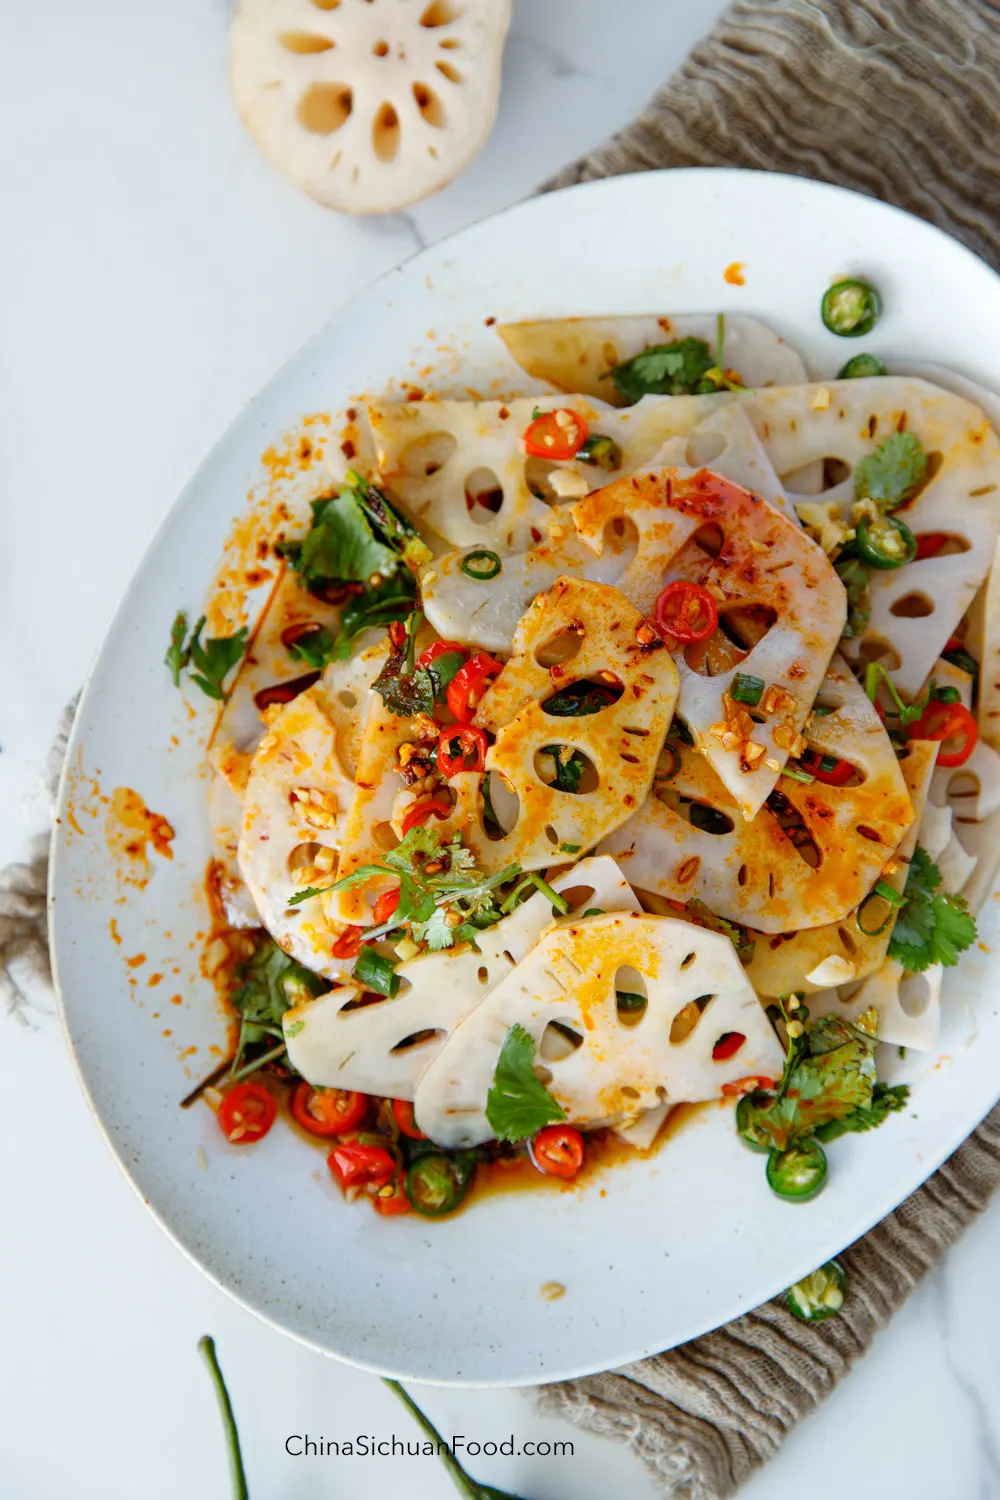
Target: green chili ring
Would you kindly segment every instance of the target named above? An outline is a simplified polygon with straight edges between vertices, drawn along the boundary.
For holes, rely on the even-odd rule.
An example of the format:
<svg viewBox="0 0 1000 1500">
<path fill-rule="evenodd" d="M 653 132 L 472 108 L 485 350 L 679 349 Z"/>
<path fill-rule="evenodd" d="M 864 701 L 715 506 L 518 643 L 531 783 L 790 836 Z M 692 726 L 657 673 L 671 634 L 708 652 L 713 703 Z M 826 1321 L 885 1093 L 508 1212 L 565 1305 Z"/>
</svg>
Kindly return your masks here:
<svg viewBox="0 0 1000 1500">
<path fill-rule="evenodd" d="M 806 1202 L 817 1196 L 825 1184 L 827 1173 L 827 1158 L 820 1144 L 812 1139 L 805 1139 L 795 1143 L 783 1151 L 771 1150 L 766 1165 L 766 1179 L 773 1192 L 785 1202 Z"/>
<path fill-rule="evenodd" d="M 865 926 L 863 919 L 863 915 L 870 903 L 875 900 L 886 900 L 876 889 L 872 889 L 864 899 L 859 906 L 855 915 L 856 923 L 860 932 L 864 935 L 870 937 L 880 937 L 892 923 L 895 913 L 893 906 L 888 903 L 890 907 L 888 914 L 879 926 L 873 929 Z"/>
<path fill-rule="evenodd" d="M 847 1294 L 847 1273 L 838 1261 L 831 1260 L 788 1289 L 786 1293 L 786 1304 L 794 1316 L 807 1323 L 823 1321 L 838 1314 L 842 1308 Z"/>
<path fill-rule="evenodd" d="M 886 515 L 879 520 L 876 529 L 872 527 L 867 519 L 860 520 L 857 527 L 856 542 L 858 552 L 862 560 L 870 568 L 881 571 L 894 570 L 916 560 L 918 547 L 915 536 L 905 523 L 893 515 Z M 898 555 L 887 548 L 892 532 L 897 533 L 896 542 L 903 549 Z"/>
<path fill-rule="evenodd" d="M 753 675 L 737 672 L 733 677 L 730 687 L 730 696 L 735 701 L 754 707 L 759 705 L 765 686 L 764 680 Z"/>
<path fill-rule="evenodd" d="M 434 1218 L 442 1217 L 454 1211 L 465 1200 L 473 1177 L 472 1164 L 442 1154 L 428 1153 L 417 1158 L 409 1168 L 405 1182 L 406 1195 L 414 1210 L 424 1216 Z"/>
<path fill-rule="evenodd" d="M 668 752 L 672 761 L 668 769 L 661 769 L 658 763 L 654 778 L 655 782 L 666 782 L 672 780 L 678 773 L 681 767 L 681 757 L 677 748 L 668 741 L 664 743 L 661 755 Z"/>
<path fill-rule="evenodd" d="M 459 564 L 460 570 L 465 575 L 478 581 L 490 581 L 499 575 L 502 570 L 502 561 L 498 554 L 488 549 L 477 549 L 465 555 Z"/>
<path fill-rule="evenodd" d="M 876 356 L 862 352 L 848 360 L 838 373 L 837 379 L 847 379 L 886 376 L 888 372 L 886 365 Z"/>
<path fill-rule="evenodd" d="M 824 293 L 821 303 L 821 318 L 828 330 L 840 337 L 860 337 L 870 332 L 878 320 L 881 311 L 879 295 L 871 285 L 854 278 L 849 278 L 837 282 Z"/>
<path fill-rule="evenodd" d="M 577 459 L 599 467 L 607 472 L 614 472 L 620 469 L 623 463 L 622 449 L 611 437 L 597 433 L 591 433 L 575 454 Z"/>
<path fill-rule="evenodd" d="M 743 1144 L 753 1152 L 769 1155 L 773 1148 L 771 1137 L 766 1131 L 761 1130 L 757 1123 L 757 1117 L 766 1112 L 774 1102 L 774 1097 L 758 1090 L 740 1097 L 736 1107 L 735 1118 L 737 1131 Z"/>
</svg>

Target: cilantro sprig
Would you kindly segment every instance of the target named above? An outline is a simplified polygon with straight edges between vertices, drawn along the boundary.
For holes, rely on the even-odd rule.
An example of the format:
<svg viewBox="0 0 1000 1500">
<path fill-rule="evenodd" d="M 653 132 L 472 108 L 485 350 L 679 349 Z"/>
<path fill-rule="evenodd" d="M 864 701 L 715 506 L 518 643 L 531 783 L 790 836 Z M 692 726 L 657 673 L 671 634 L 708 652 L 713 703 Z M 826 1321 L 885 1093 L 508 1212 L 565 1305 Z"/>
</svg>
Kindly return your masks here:
<svg viewBox="0 0 1000 1500">
<path fill-rule="evenodd" d="M 180 686 L 181 671 L 187 670 L 192 681 L 208 696 L 217 701 L 224 701 L 226 697 L 225 679 L 244 656 L 249 638 L 248 628 L 243 627 L 232 636 L 201 638 L 207 619 L 201 615 L 187 640 L 187 617 L 183 611 L 177 614 L 171 627 L 170 642 L 164 660 L 170 671 L 175 686 Z"/>
<path fill-rule="evenodd" d="M 492 1084 L 487 1097 L 486 1117 L 497 1139 L 515 1142 L 535 1134 L 546 1125 L 565 1120 L 565 1112 L 535 1075 L 533 1069 L 535 1043 L 529 1032 L 516 1023 L 508 1031 L 499 1055 Z"/>
<path fill-rule="evenodd" d="M 899 911 L 889 944 L 889 954 L 911 972 L 921 972 L 935 964 L 951 967 L 957 964 L 961 953 L 971 946 L 977 935 L 976 925 L 963 897 L 941 891 L 942 878 L 940 872 L 923 847 L 918 844 L 912 857 L 903 894 L 904 902 Z"/>
<path fill-rule="evenodd" d="M 406 620 L 406 639 L 404 647 L 390 655 L 372 685 L 374 691 L 380 695 L 387 709 L 398 717 L 409 718 L 421 714 L 432 715 L 435 702 L 435 682 L 428 668 L 415 664 L 415 650 L 416 636 L 423 619 L 422 613 L 417 610 L 410 613 Z"/>
<path fill-rule="evenodd" d="M 919 439 L 911 431 L 892 434 L 879 443 L 874 452 L 861 460 L 855 471 L 855 491 L 858 499 L 870 499 L 884 512 L 892 512 L 914 495 L 926 477 L 928 465 L 927 455 Z"/>
<path fill-rule="evenodd" d="M 648 394 L 678 395 L 695 393 L 705 385 L 714 390 L 716 386 L 705 379 L 716 363 L 707 342 L 701 339 L 690 337 L 649 347 L 609 370 L 606 377 L 612 379 L 619 392 L 631 404 Z"/>
</svg>

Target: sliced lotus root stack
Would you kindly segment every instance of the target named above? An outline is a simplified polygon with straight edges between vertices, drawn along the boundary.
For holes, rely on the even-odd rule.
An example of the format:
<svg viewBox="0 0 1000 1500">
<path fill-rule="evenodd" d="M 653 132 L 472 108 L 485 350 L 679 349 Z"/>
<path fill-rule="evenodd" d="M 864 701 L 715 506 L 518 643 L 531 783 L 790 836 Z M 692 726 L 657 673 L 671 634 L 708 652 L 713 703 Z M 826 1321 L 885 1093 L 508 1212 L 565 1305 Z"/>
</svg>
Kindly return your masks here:
<svg viewBox="0 0 1000 1500">
<path fill-rule="evenodd" d="M 428 952 L 396 966 L 402 987 L 394 999 L 365 995 L 357 985 L 346 985 L 286 1013 L 285 1034 L 292 1064 L 314 1086 L 331 1086 L 412 1100 L 420 1076 L 457 1025 L 521 961 L 553 922 L 551 902 L 537 892 L 501 921 L 480 934 L 476 948 Z M 637 911 L 639 904 L 612 860 L 591 857 L 554 881 L 554 888 L 567 897 L 571 915 L 595 905 L 606 911 Z"/>
<path fill-rule="evenodd" d="M 325 207 L 358 214 L 389 212 L 428 196 L 446 184 L 479 152 L 488 137 L 497 110 L 503 42 L 510 22 L 510 0 L 304 0 L 239 0 L 230 32 L 230 88 L 240 118 L 264 156 L 281 173 Z"/>
<path fill-rule="evenodd" d="M 722 1085 L 748 1075 L 781 1076 L 782 1050 L 727 938 L 666 917 L 610 914 L 577 921 L 550 932 L 458 1027 L 419 1081 L 414 1106 L 422 1128 L 436 1143 L 451 1148 L 475 1146 L 494 1135 L 484 1112 L 500 1052 L 511 1026 L 520 1025 L 534 1038 L 547 1087 L 571 1123 L 583 1126 L 625 1123 L 660 1105 L 721 1097 Z M 546 1032 L 555 1022 L 573 1041 L 555 1057 L 545 1046 Z M 721 1037 L 735 1033 L 744 1040 L 724 1061 L 712 1055 Z M 623 991 L 646 1001 L 642 1008 L 619 1009 L 618 994 Z"/>
<path fill-rule="evenodd" d="M 637 815 L 601 843 L 599 852 L 613 855 L 633 887 L 685 902 L 696 896 L 718 915 L 765 933 L 783 933 L 838 922 L 854 910 L 876 881 L 913 822 L 914 812 L 897 758 L 880 719 L 847 665 L 836 658 L 819 694 L 819 705 L 833 711 L 811 719 L 805 737 L 809 749 L 847 761 L 854 768 L 850 783 L 838 787 L 786 777 L 751 823 L 742 820 L 740 807 L 704 757 L 684 746 L 667 746 L 661 778 Z"/>
<path fill-rule="evenodd" d="M 486 756 L 486 770 L 518 800 L 517 819 L 502 838 L 491 839 L 469 806 L 472 796 L 480 796 L 479 779 L 467 773 L 454 779 L 467 816 L 463 835 L 482 869 L 498 870 L 516 861 L 523 869 L 536 869 L 589 849 L 627 819 L 645 800 L 676 702 L 677 676 L 669 651 L 617 589 L 585 580 L 560 577 L 548 592 L 538 595 L 515 634 L 513 655 L 479 705 L 475 721 L 497 737 Z M 546 710 L 558 693 L 591 682 L 610 700 L 595 712 L 567 717 Z M 585 762 L 577 791 L 559 789 L 540 762 L 556 746 L 565 758 L 575 753 Z"/>
<path fill-rule="evenodd" d="M 577 503 L 572 514 L 580 537 L 601 554 L 609 524 L 629 522 L 637 537 L 635 554 L 615 584 L 644 614 L 651 611 L 662 588 L 676 579 L 703 585 L 716 601 L 721 624 L 711 638 L 675 651 L 681 685 L 677 711 L 690 730 L 696 746 L 729 791 L 744 819 L 752 819 L 772 792 L 790 753 L 796 751 L 800 734 L 841 633 L 846 613 L 844 588 L 824 553 L 795 523 L 747 491 L 710 471 L 661 470 L 641 472 L 614 482 Z M 731 690 L 737 671 L 764 682 L 759 705 L 752 712 L 732 699 Z"/>
<path fill-rule="evenodd" d="M 990 570 L 1000 523 L 1000 439 L 981 409 L 969 401 L 917 378 L 889 376 L 757 391 L 742 399 L 778 475 L 791 492 L 801 488 L 796 476 L 820 470 L 825 477 L 823 499 L 838 502 L 849 525 L 858 465 L 887 437 L 905 431 L 916 436 L 928 458 L 927 478 L 917 494 L 896 512 L 916 536 L 942 532 L 950 539 L 936 554 L 894 570 L 870 573 L 871 618 L 863 637 L 844 643 L 849 657 L 882 655 L 901 693 L 915 696 Z"/>
</svg>

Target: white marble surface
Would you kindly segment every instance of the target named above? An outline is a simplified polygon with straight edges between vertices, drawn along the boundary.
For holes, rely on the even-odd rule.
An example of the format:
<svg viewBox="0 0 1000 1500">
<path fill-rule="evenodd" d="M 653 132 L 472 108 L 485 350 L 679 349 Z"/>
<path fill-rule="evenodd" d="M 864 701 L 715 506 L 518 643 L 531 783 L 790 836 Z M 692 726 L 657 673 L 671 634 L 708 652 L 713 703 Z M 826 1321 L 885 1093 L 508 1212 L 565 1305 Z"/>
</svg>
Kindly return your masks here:
<svg viewBox="0 0 1000 1500">
<path fill-rule="evenodd" d="M 527 193 L 536 181 L 625 121 L 723 7 L 711 0 L 517 0 L 499 121 L 485 152 L 454 185 L 406 215 L 359 223 L 325 214 L 272 175 L 243 136 L 226 101 L 223 58 L 229 7 L 223 0 L 174 0 L 169 6 L 137 8 L 118 0 L 40 7 L 0 0 L 0 204 L 0 504 L 0 862 L 21 856 L 46 816 L 39 775 L 59 709 L 79 684 L 127 576 L 179 486 L 242 404 L 339 301 L 418 246 Z M 205 1330 L 217 1337 L 240 1417 L 255 1497 L 403 1495 L 428 1500 L 454 1493 L 432 1458 L 290 1458 L 283 1449 L 289 1434 L 408 1436 L 408 1421 L 375 1379 L 300 1348 L 233 1305 L 170 1245 L 123 1180 L 87 1112 L 46 995 L 35 995 L 28 1026 L 0 1015 L 0 1097 L 5 1103 L 0 1160 L 5 1205 L 0 1243 L 0 1492 L 14 1500 L 132 1500 L 136 1496 L 216 1500 L 228 1492 L 216 1411 L 193 1345 Z M 930 1278 L 856 1372 L 745 1494 L 751 1500 L 829 1499 L 858 1489 L 928 1500 L 1000 1497 L 1000 1312 L 992 1267 L 1000 1247 L 1000 1204 Z M 479 1463 L 479 1476 L 536 1500 L 583 1500 L 653 1493 L 628 1453 L 535 1417 L 518 1393 L 421 1389 L 419 1396 L 447 1433 L 524 1442 L 572 1439 L 574 1456 L 500 1458 Z"/>
</svg>

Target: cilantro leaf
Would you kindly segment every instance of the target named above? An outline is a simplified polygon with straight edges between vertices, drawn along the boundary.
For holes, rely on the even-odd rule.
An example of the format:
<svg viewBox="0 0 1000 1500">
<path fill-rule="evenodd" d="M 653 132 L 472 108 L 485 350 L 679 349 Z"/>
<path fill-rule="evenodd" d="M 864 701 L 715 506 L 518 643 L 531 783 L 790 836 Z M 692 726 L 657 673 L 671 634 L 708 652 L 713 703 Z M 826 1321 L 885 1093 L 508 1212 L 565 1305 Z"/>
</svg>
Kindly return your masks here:
<svg viewBox="0 0 1000 1500">
<path fill-rule="evenodd" d="M 876 1076 L 874 1059 L 876 1012 L 869 1009 L 853 1026 L 837 1017 L 824 1017 L 808 1025 L 802 1035 L 791 1039 L 784 1074 L 777 1093 L 770 1102 L 754 1110 L 745 1131 L 760 1145 L 783 1152 L 798 1140 L 814 1136 L 820 1127 L 871 1107 Z"/>
<path fill-rule="evenodd" d="M 403 620 L 412 611 L 417 598 L 416 580 L 409 570 L 402 569 L 350 599 L 341 612 L 339 633 L 333 654 L 336 659 L 343 660 L 350 656 L 352 640 L 366 629 L 383 627 L 396 620 Z"/>
<path fill-rule="evenodd" d="M 313 526 L 299 545 L 297 553 L 289 558 L 292 567 L 299 573 L 306 588 L 312 590 L 337 582 L 368 582 L 376 575 L 383 577 L 396 571 L 400 561 L 392 549 L 375 537 L 370 524 L 352 491 L 346 489 L 324 502 L 314 515 Z"/>
<path fill-rule="evenodd" d="M 586 768 L 586 762 L 577 752 L 557 743 L 541 747 L 541 753 L 552 757 L 555 765 L 555 775 L 550 784 L 560 791 L 571 793 L 579 793 L 583 773 Z"/>
<path fill-rule="evenodd" d="M 415 665 L 415 639 L 423 617 L 420 611 L 413 611 L 406 620 L 406 647 L 391 654 L 372 685 L 374 691 L 379 693 L 387 709 L 398 717 L 409 718 L 421 713 L 429 716 L 433 713 L 435 698 L 434 681 L 425 667 Z"/>
<path fill-rule="evenodd" d="M 705 383 L 715 390 L 714 382 L 706 382 L 706 377 L 715 364 L 714 356 L 705 340 L 690 337 L 667 343 L 651 346 L 607 372 L 617 388 L 630 404 L 649 394 L 681 395 L 694 393 Z"/>
<path fill-rule="evenodd" d="M 546 1125 L 564 1120 L 565 1112 L 534 1074 L 532 1066 L 536 1046 L 529 1033 L 516 1023 L 508 1031 L 499 1055 L 492 1085 L 489 1091 L 486 1109 L 486 1117 L 498 1140 L 519 1141 L 534 1134 Z"/>
<path fill-rule="evenodd" d="M 225 678 L 231 670 L 242 658 L 245 652 L 249 634 L 248 629 L 244 626 L 232 636 L 207 638 L 202 644 L 201 633 L 206 620 L 202 617 L 194 628 L 188 647 L 190 661 L 197 670 L 190 672 L 191 678 L 207 696 L 222 701 L 226 696 L 223 685 Z"/>
<path fill-rule="evenodd" d="M 835 564 L 835 570 L 843 583 L 847 594 L 848 610 L 843 634 L 845 638 L 856 638 L 864 634 L 870 620 L 871 608 L 869 589 L 869 571 L 859 557 L 851 553 L 842 553 Z"/>
<path fill-rule="evenodd" d="M 975 941 L 977 929 L 964 898 L 940 891 L 942 879 L 939 871 L 922 846 L 917 845 L 911 861 L 903 894 L 905 901 L 899 911 L 889 944 L 889 954 L 911 972 L 920 972 L 937 963 L 950 968 L 958 962 L 959 955 Z"/>
<path fill-rule="evenodd" d="M 334 642 L 330 631 L 324 625 L 317 628 L 304 631 L 286 646 L 291 656 L 302 660 L 315 669 L 322 671 L 334 655 Z"/>
<path fill-rule="evenodd" d="M 184 611 L 179 611 L 175 617 L 170 634 L 170 644 L 164 658 L 164 662 L 170 669 L 174 686 L 180 687 L 180 672 L 187 667 L 190 657 L 190 647 L 184 645 L 187 632 L 187 617 Z"/>
<path fill-rule="evenodd" d="M 413 526 L 406 522 L 391 505 L 382 490 L 353 470 L 349 470 L 346 477 L 348 485 L 358 504 L 370 522 L 392 550 L 399 555 L 410 568 L 417 568 L 431 562 L 432 553 Z"/>
<path fill-rule="evenodd" d="M 240 970 L 241 985 L 230 997 L 230 1003 L 240 1018 L 240 1033 L 231 1072 L 238 1069 L 247 1049 L 264 1046 L 273 1051 L 274 1039 L 283 1040 L 282 1019 L 288 1009 L 329 989 L 328 983 L 285 954 L 267 933 L 262 933 L 251 958 Z"/>
<path fill-rule="evenodd" d="M 883 1082 L 877 1082 L 874 1086 L 869 1106 L 859 1106 L 848 1114 L 827 1122 L 814 1130 L 814 1138 L 825 1144 L 848 1132 L 861 1132 L 876 1128 L 883 1123 L 889 1114 L 904 1109 L 909 1099 L 909 1087 L 904 1084 L 891 1087 Z"/>
<path fill-rule="evenodd" d="M 881 442 L 873 453 L 861 460 L 855 471 L 855 491 L 858 499 L 870 499 L 884 511 L 893 511 L 911 497 L 926 477 L 928 461 L 926 452 L 918 438 L 911 432 L 893 433 Z"/>
</svg>

